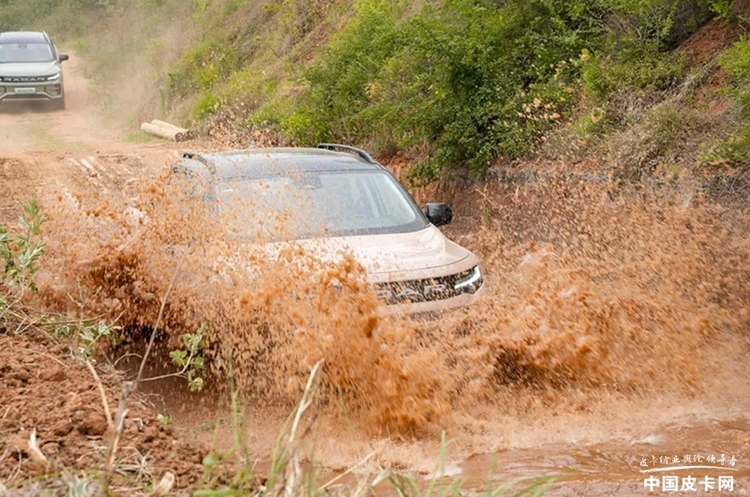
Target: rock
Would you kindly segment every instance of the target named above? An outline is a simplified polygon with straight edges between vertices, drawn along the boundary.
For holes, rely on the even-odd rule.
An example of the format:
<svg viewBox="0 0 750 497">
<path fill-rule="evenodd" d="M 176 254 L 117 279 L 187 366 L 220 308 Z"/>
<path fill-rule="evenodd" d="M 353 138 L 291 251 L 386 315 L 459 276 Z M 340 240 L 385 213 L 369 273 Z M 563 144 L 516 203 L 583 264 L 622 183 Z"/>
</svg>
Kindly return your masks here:
<svg viewBox="0 0 750 497">
<path fill-rule="evenodd" d="M 28 382 L 31 377 L 30 373 L 24 369 L 22 369 L 10 375 L 11 378 L 18 380 L 24 383 Z"/>
<path fill-rule="evenodd" d="M 60 450 L 60 446 L 61 445 L 56 442 L 46 442 L 41 448 L 42 452 L 46 455 L 52 456 L 58 454 Z"/>
<path fill-rule="evenodd" d="M 90 413 L 83 417 L 83 419 L 80 423 L 77 428 L 80 433 L 84 435 L 97 436 L 102 436 L 107 430 L 107 423 L 103 416 L 94 413 Z"/>
<path fill-rule="evenodd" d="M 64 437 L 72 431 L 73 427 L 72 423 L 64 421 L 60 421 L 51 426 L 51 430 L 54 436 L 59 437 Z"/>
<path fill-rule="evenodd" d="M 60 365 L 56 365 L 52 367 L 47 369 L 46 369 L 40 374 L 40 378 L 45 381 L 56 382 L 64 381 L 68 377 L 65 371 Z"/>
<path fill-rule="evenodd" d="M 13 453 L 19 453 L 23 456 L 28 456 L 28 441 L 30 436 L 30 432 L 26 431 L 21 431 L 16 434 L 12 436 L 8 439 L 6 443 L 6 447 Z"/>
</svg>

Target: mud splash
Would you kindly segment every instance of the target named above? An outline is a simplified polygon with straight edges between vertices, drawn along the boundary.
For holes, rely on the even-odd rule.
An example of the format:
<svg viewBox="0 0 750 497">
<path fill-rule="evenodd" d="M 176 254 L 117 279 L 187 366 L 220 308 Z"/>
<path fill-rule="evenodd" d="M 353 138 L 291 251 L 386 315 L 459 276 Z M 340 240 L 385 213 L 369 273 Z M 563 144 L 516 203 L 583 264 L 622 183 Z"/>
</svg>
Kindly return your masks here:
<svg viewBox="0 0 750 497">
<path fill-rule="evenodd" d="M 356 423 L 358 433 L 430 438 L 445 427 L 463 439 L 461 455 L 497 450 L 514 438 L 506 432 L 499 439 L 491 434 L 500 422 L 549 432 L 536 442 L 560 441 L 560 430 L 531 423 L 532 419 L 576 419 L 585 424 L 603 413 L 616 419 L 616 410 L 658 399 L 670 399 L 669 405 L 706 402 L 720 393 L 726 404 L 746 405 L 748 372 L 735 366 L 746 351 L 750 318 L 750 224 L 746 216 L 692 192 L 615 189 L 606 184 L 560 182 L 488 187 L 479 195 L 433 191 L 431 200 L 452 200 L 460 219 L 447 232 L 480 255 L 488 278 L 488 294 L 479 305 L 424 324 L 377 315 L 375 297 L 365 288 L 361 266 L 347 254 L 326 263 L 295 244 L 270 259 L 230 239 L 215 222 L 187 209 L 177 193 L 166 190 L 163 176 L 148 179 L 119 199 L 79 195 L 77 209 L 64 202 L 51 207 L 48 269 L 38 282 L 48 305 L 73 312 L 68 295 L 79 295 L 88 311 L 118 317 L 124 325 L 149 326 L 154 322 L 162 297 L 168 294 L 163 347 L 179 343 L 180 335 L 207 321 L 210 327 L 211 388 L 223 388 L 230 370 L 247 396 L 283 411 L 296 400 L 309 367 L 323 358 L 323 418 Z M 634 419 L 624 417 L 605 435 L 577 439 L 594 443 L 629 428 Z M 124 214 L 131 197 L 149 214 L 146 224 Z M 263 277 L 249 279 L 246 272 L 215 261 L 241 260 Z M 406 449 L 395 449 L 382 461 L 411 465 L 420 457 L 395 455 Z M 169 248 L 179 239 L 191 244 L 178 253 Z M 641 407 L 644 426 L 657 421 Z M 728 372 L 742 376 L 732 385 Z"/>
<path fill-rule="evenodd" d="M 126 329 L 137 330 L 155 323 L 163 296 L 168 296 L 164 311 L 163 349 L 179 346 L 182 334 L 193 332 L 205 321 L 211 333 L 205 351 L 217 389 L 226 388 L 229 374 L 247 397 L 290 407 L 297 401 L 310 367 L 322 358 L 325 362 L 325 397 L 343 399 L 356 414 L 377 430 L 411 433 L 437 419 L 450 407 L 439 378 L 420 365 L 440 362 L 434 351 L 419 346 L 399 320 L 385 320 L 379 315 L 375 295 L 366 288 L 363 268 L 345 251 L 333 260 L 322 260 L 302 245 L 289 243 L 270 253 L 238 240 L 199 208 L 193 209 L 180 188 L 158 176 L 142 187 L 136 205 L 128 207 L 122 199 L 77 198 L 73 207 L 64 199 L 50 211 L 50 256 L 63 271 L 39 275 L 47 305 L 71 312 L 75 306 L 95 315 L 117 316 Z M 118 214 L 140 212 L 140 216 Z"/>
</svg>

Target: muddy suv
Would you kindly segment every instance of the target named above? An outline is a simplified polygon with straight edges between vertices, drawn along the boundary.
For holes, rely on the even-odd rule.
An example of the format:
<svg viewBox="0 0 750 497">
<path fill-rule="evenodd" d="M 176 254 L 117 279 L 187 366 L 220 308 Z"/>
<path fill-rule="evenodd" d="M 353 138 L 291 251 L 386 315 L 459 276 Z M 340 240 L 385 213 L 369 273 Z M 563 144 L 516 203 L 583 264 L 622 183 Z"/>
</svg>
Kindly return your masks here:
<svg viewBox="0 0 750 497">
<path fill-rule="evenodd" d="M 437 227 L 451 223 L 453 216 L 448 204 L 428 203 L 422 210 L 399 181 L 383 166 L 362 150 L 339 144 L 321 144 L 316 148 L 279 148 L 238 150 L 207 154 L 186 152 L 172 170 L 174 181 L 188 181 L 187 185 L 178 182 L 178 188 L 213 212 L 221 226 L 256 245 L 262 239 L 261 245 L 270 253 L 291 239 L 326 259 L 343 249 L 351 251 L 367 271 L 367 279 L 374 287 L 385 313 L 423 314 L 473 304 L 483 289 L 484 278 L 477 258 L 473 253 L 448 239 Z M 262 232 L 283 212 L 285 233 L 280 237 L 272 232 Z"/>
<path fill-rule="evenodd" d="M 43 32 L 1 32 L 0 37 L 0 103 L 16 100 L 29 100 L 40 99 L 50 101 L 54 107 L 61 110 L 65 108 L 65 96 L 61 63 L 69 58 L 67 54 L 60 54 L 48 35 Z"/>
</svg>

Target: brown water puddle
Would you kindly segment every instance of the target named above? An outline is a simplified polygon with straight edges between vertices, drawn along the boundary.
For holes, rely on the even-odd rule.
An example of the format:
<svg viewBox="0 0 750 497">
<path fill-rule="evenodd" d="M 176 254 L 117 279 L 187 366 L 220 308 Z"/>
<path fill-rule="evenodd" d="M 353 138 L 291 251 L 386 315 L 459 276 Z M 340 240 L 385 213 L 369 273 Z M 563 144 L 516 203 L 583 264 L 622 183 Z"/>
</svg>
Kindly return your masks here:
<svg viewBox="0 0 750 497">
<path fill-rule="evenodd" d="M 700 427 L 677 430 L 666 429 L 648 439 L 649 443 L 635 444 L 605 444 L 589 447 L 551 445 L 525 450 L 512 450 L 472 457 L 457 465 L 446 465 L 444 471 L 447 477 L 438 479 L 438 486 L 447 486 L 459 478 L 462 492 L 475 492 L 481 494 L 509 483 L 515 482 L 513 489 L 517 491 L 548 477 L 553 477 L 545 496 L 596 496 L 601 495 L 622 496 L 668 494 L 675 495 L 750 495 L 750 462 L 747 437 L 750 433 L 747 420 L 733 420 Z M 316 462 L 318 479 L 322 483 L 335 479 L 337 484 L 355 486 L 358 481 L 358 477 L 338 471 L 333 471 Z M 678 488 L 694 486 L 695 490 L 676 491 L 660 490 L 664 478 L 677 478 Z M 430 484 L 433 474 L 414 474 L 407 471 L 425 491 Z M 392 485 L 382 483 L 373 487 L 377 495 L 398 495 Z M 266 474 L 271 466 L 269 461 L 258 461 L 254 467 L 259 474 Z M 741 431 L 727 426 L 738 424 L 745 425 Z M 649 487 L 645 483 L 652 482 L 654 477 L 660 485 Z M 697 455 L 703 457 L 702 463 L 692 462 Z M 306 460 L 302 467 L 309 470 L 311 463 Z M 706 460 L 712 456 L 717 459 L 712 463 Z M 690 457 L 691 462 L 682 464 L 686 457 Z M 717 484 L 721 479 L 723 487 L 720 491 Z M 659 463 L 660 458 L 671 462 Z M 681 462 L 672 462 L 676 456 Z"/>
<path fill-rule="evenodd" d="M 487 401 L 452 411 L 444 423 L 450 443 L 445 459 L 445 485 L 452 479 L 462 479 L 462 490 L 481 492 L 513 480 L 527 478 L 527 484 L 540 477 L 556 477 L 546 496 L 618 496 L 670 494 L 679 495 L 750 495 L 750 406 L 746 392 L 750 391 L 750 385 L 743 375 L 742 355 L 734 358 L 717 349 L 724 365 L 723 372 L 706 379 L 706 391 L 697 397 L 663 393 L 634 398 L 593 392 L 585 397 L 585 409 L 579 410 L 575 392 L 562 391 L 546 406 L 541 391 L 517 389 L 498 393 L 499 403 Z M 439 426 L 416 440 L 400 440 L 369 434 L 358 423 L 326 414 L 326 407 L 301 447 L 305 464 L 314 464 L 321 483 L 338 477 L 373 451 L 372 464 L 361 467 L 370 481 L 384 467 L 399 468 L 426 488 L 441 456 Z M 188 394 L 181 380 L 173 379 L 149 385 L 164 402 L 157 402 L 158 409 L 171 415 L 183 437 L 205 442 L 219 452 L 229 450 L 236 439 L 225 394 Z M 247 444 L 256 475 L 268 474 L 273 447 L 290 411 L 272 404 L 249 401 L 243 409 L 243 443 Z M 646 480 L 653 476 L 661 484 L 663 477 L 677 477 L 680 483 L 688 477 L 696 478 L 696 492 L 663 492 L 645 487 Z M 526 400 L 539 399 L 542 404 L 525 410 L 504 406 L 512 399 L 526 406 Z M 346 474 L 336 482 L 354 487 L 364 476 Z M 717 489 L 718 478 L 732 476 L 732 492 Z M 376 487 L 376 495 L 395 495 L 393 487 L 384 483 Z M 714 489 L 701 491 L 699 482 L 714 477 Z M 696 465 L 716 468 L 669 469 Z M 713 454 L 716 462 L 706 462 Z M 148 371 L 152 377 L 161 371 Z"/>
<path fill-rule="evenodd" d="M 558 426 L 546 419 L 507 420 L 508 432 L 489 433 L 487 438 L 504 439 L 509 448 L 466 456 L 467 436 L 460 427 L 447 436 L 450 441 L 443 458 L 438 437 L 416 441 L 401 441 L 369 438 L 364 434 L 325 417 L 321 418 L 301 446 L 304 468 L 315 466 L 319 483 L 337 479 L 336 484 L 354 486 L 364 478 L 371 480 L 385 467 L 392 466 L 409 476 L 426 489 L 435 473 L 446 475 L 438 481 L 445 486 L 460 479 L 462 492 L 483 492 L 517 480 L 516 490 L 546 477 L 554 478 L 545 496 L 588 496 L 609 495 L 621 497 L 639 495 L 750 495 L 750 418 L 735 414 L 737 410 L 727 409 L 725 418 L 714 415 L 722 410 L 717 404 L 713 416 L 695 411 L 695 406 L 685 405 L 685 413 L 658 419 L 653 411 L 644 410 L 633 403 L 631 414 L 612 417 L 610 431 L 595 413 L 581 417 L 563 414 Z M 174 415 L 175 424 L 185 437 L 200 440 L 219 450 L 229 450 L 234 440 L 230 410 L 215 408 L 222 403 L 215 399 L 206 403 L 204 394 L 189 400 L 179 394 L 164 407 Z M 281 410 L 262 406 L 250 406 L 244 413 L 245 433 L 244 442 L 248 444 L 257 475 L 267 474 L 270 468 L 270 455 L 285 416 Z M 677 477 L 679 485 L 694 478 L 696 491 L 668 492 L 644 486 L 651 476 L 661 485 L 664 477 Z M 602 441 L 592 443 L 593 438 L 574 443 L 563 441 L 577 439 L 581 429 L 588 430 Z M 375 495 L 396 495 L 392 485 L 381 483 L 375 487 Z M 375 453 L 371 461 L 351 474 L 347 472 L 371 452 Z M 512 434 L 516 422 L 528 422 L 526 433 Z M 732 490 L 718 490 L 719 477 L 727 484 L 726 478 L 731 476 Z M 627 429 L 628 415 L 640 421 Z M 707 491 L 703 487 L 706 477 L 715 486 Z M 612 409 L 628 411 L 627 405 L 613 404 Z M 442 457 L 444 464 L 442 472 L 437 469 Z M 550 443 L 537 443 L 545 439 L 559 441 Z"/>
<path fill-rule="evenodd" d="M 618 443 L 607 443 L 586 447 L 553 444 L 527 450 L 512 450 L 472 457 L 458 467 L 469 488 L 487 488 L 488 481 L 496 484 L 521 478 L 533 478 L 541 476 L 555 476 L 555 483 L 546 495 L 572 496 L 579 495 L 613 495 L 622 496 L 666 493 L 684 495 L 750 495 L 750 419 L 737 418 L 687 426 L 667 426 L 640 440 Z M 685 492 L 666 491 L 654 486 L 650 489 L 645 485 L 651 477 L 658 479 L 660 486 L 664 478 L 677 477 L 680 489 L 685 481 Z M 691 487 L 689 478 L 696 478 L 695 491 L 686 490 Z M 706 476 L 714 488 L 705 489 Z M 717 485 L 721 477 L 724 487 L 720 492 Z M 731 490 L 726 488 L 731 482 Z"/>
</svg>

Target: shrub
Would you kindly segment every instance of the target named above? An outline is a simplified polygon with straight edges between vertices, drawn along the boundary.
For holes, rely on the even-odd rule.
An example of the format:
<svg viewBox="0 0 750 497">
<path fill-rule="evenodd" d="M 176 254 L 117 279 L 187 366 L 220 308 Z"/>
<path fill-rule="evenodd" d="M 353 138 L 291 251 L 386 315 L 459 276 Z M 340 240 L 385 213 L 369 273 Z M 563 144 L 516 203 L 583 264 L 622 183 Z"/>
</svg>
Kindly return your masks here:
<svg viewBox="0 0 750 497">
<path fill-rule="evenodd" d="M 301 98 L 301 115 L 289 122 L 298 124 L 307 120 L 328 129 L 329 135 L 350 142 L 359 142 L 377 135 L 376 152 L 396 144 L 402 147 L 417 147 L 427 144 L 428 158 L 419 170 L 421 175 L 438 176 L 448 166 L 461 164 L 481 173 L 497 155 L 519 156 L 529 151 L 537 137 L 563 115 L 571 102 L 565 87 L 576 80 L 577 67 L 567 61 L 584 47 L 586 36 L 597 30 L 589 20 L 587 3 L 535 0 L 531 2 L 512 1 L 502 6 L 483 0 L 466 1 L 449 0 L 441 4 L 427 4 L 411 16 L 404 16 L 400 3 L 384 0 L 369 0 L 357 2 L 357 14 L 351 24 L 325 50 L 319 62 L 304 75 L 310 87 Z M 297 140 L 320 135 L 300 129 L 289 129 Z"/>
<path fill-rule="evenodd" d="M 196 90 L 210 91 L 216 83 L 224 81 L 230 76 L 233 70 L 237 65 L 235 54 L 231 49 L 231 45 L 223 40 L 207 40 L 200 43 L 188 51 L 183 57 L 182 61 L 177 69 L 169 74 L 171 91 L 176 95 L 185 96 Z"/>
<path fill-rule="evenodd" d="M 326 136 L 349 142 L 369 142 L 377 153 L 394 147 L 419 149 L 425 159 L 415 171 L 419 176 L 436 177 L 450 167 L 464 166 L 480 175 L 497 156 L 515 158 L 527 155 L 547 132 L 571 112 L 573 101 L 570 91 L 583 82 L 584 94 L 598 108 L 609 99 L 624 93 L 643 95 L 645 100 L 672 87 L 683 76 L 684 60 L 667 52 L 708 20 L 711 10 L 705 0 L 599 0 L 591 2 L 554 0 L 510 0 L 503 2 L 485 0 L 430 2 L 408 13 L 403 3 L 393 0 L 359 0 L 354 19 L 324 51 L 316 64 L 304 76 L 309 86 L 298 101 L 299 114 L 287 120 L 286 130 L 301 142 Z M 611 111 L 606 116 L 622 125 L 628 118 Z"/>
<path fill-rule="evenodd" d="M 606 21 L 609 27 L 609 49 L 616 47 L 619 51 L 621 43 L 651 47 L 658 52 L 668 51 L 677 47 L 711 18 L 713 0 L 606 0 L 602 2 L 607 8 Z"/>
<path fill-rule="evenodd" d="M 24 214 L 19 217 L 17 228 L 11 230 L 0 224 L 0 283 L 9 284 L 22 289 L 27 287 L 35 292 L 36 288 L 32 280 L 33 276 L 38 270 L 38 260 L 43 254 L 45 244 L 40 235 L 42 226 L 47 220 L 36 200 L 31 200 L 24 207 Z"/>
<path fill-rule="evenodd" d="M 609 141 L 609 155 L 616 168 L 617 175 L 626 179 L 638 180 L 654 172 L 658 166 L 676 162 L 679 157 L 680 151 L 691 135 L 693 128 L 699 120 L 694 114 L 671 103 L 667 103 L 651 109 L 645 113 L 642 121 L 622 132 L 612 136 Z"/>
<path fill-rule="evenodd" d="M 731 83 L 730 95 L 740 106 L 745 116 L 750 115 L 750 41 L 743 38 L 737 42 L 719 58 L 719 63 L 721 67 L 729 76 Z"/>
<path fill-rule="evenodd" d="M 730 79 L 730 85 L 726 92 L 734 102 L 737 108 L 737 118 L 729 130 L 728 137 L 722 140 L 715 140 L 707 146 L 701 157 L 703 162 L 717 165 L 722 164 L 745 170 L 750 170 L 750 124 L 747 119 L 750 115 L 750 44 L 747 39 L 742 39 L 737 42 L 719 58 L 719 63 Z"/>
<path fill-rule="evenodd" d="M 99 19 L 108 13 L 124 4 L 126 0 L 0 0 L 0 31 L 23 29 L 36 29 L 45 30 L 58 37 L 64 37 L 79 36 Z"/>
<path fill-rule="evenodd" d="M 596 100 L 601 101 L 605 100 L 613 94 L 624 91 L 653 93 L 662 92 L 672 87 L 683 77 L 685 68 L 685 60 L 681 56 L 670 53 L 662 53 L 657 51 L 652 47 L 637 45 L 625 48 L 621 51 L 609 53 L 600 59 L 591 59 L 583 65 L 583 78 L 586 95 Z"/>
<path fill-rule="evenodd" d="M 209 93 L 204 93 L 195 104 L 193 111 L 195 119 L 199 120 L 204 119 L 208 116 L 213 114 L 221 107 L 221 100 L 216 95 Z"/>
<path fill-rule="evenodd" d="M 720 164 L 725 164 L 740 169 L 750 171 L 750 124 L 744 124 L 737 132 L 732 134 L 728 139 L 718 142 L 711 151 L 708 157 L 710 161 Z"/>
</svg>

